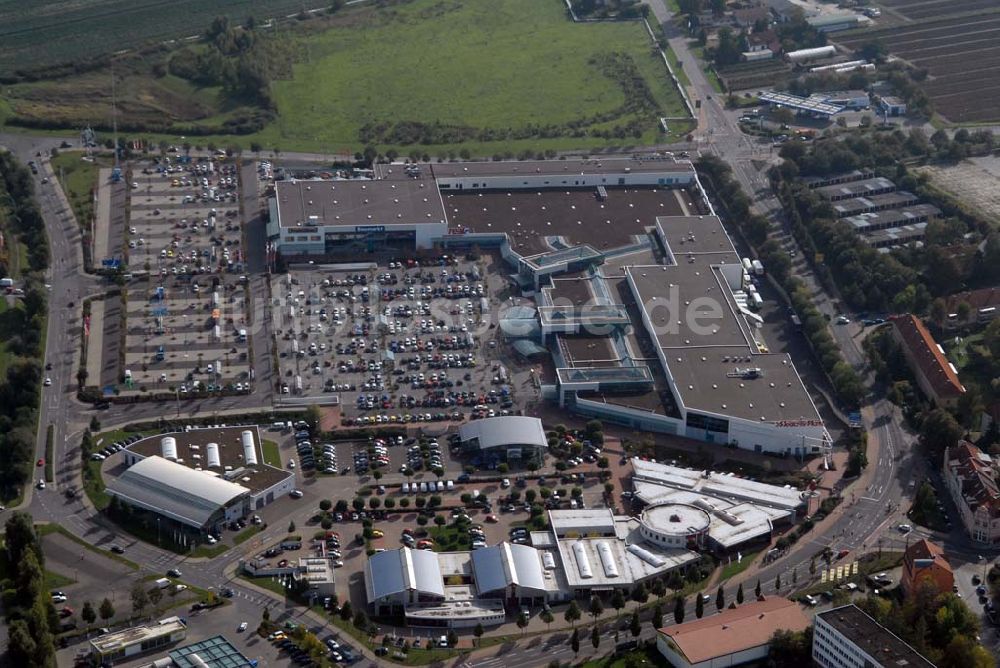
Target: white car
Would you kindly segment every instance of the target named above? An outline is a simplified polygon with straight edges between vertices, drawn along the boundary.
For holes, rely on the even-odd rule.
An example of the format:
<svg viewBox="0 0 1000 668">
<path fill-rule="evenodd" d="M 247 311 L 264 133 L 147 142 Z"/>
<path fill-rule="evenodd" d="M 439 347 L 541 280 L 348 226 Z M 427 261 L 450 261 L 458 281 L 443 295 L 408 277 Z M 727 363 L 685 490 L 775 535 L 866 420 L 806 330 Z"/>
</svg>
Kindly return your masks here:
<svg viewBox="0 0 1000 668">
<path fill-rule="evenodd" d="M 47 387 L 52 385 L 52 382 L 50 377 L 46 377 L 43 384 Z"/>
<path fill-rule="evenodd" d="M 344 562 L 341 560 L 335 560 L 333 563 L 334 568 L 340 568 L 344 566 Z"/>
<path fill-rule="evenodd" d="M 845 325 L 851 323 L 850 319 L 843 315 L 840 315 L 836 320 L 837 324 Z"/>
<path fill-rule="evenodd" d="M 244 621 L 239 624 L 237 631 L 239 633 L 246 631 L 246 630 L 248 626 L 248 622 Z"/>
</svg>

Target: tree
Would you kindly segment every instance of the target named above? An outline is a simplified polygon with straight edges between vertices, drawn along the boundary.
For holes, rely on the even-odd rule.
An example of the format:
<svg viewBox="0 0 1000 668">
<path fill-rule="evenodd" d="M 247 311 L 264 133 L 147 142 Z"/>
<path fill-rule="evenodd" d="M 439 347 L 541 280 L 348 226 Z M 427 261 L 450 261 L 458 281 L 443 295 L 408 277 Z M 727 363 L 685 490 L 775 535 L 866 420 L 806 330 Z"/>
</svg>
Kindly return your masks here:
<svg viewBox="0 0 1000 668">
<path fill-rule="evenodd" d="M 954 446 L 963 433 L 962 428 L 948 411 L 941 409 L 933 409 L 925 415 L 920 426 L 921 441 L 931 457 L 937 460 L 943 455 L 945 449 Z"/>
<path fill-rule="evenodd" d="M 38 651 L 37 644 L 29 628 L 27 621 L 23 619 L 16 619 L 10 625 L 8 632 L 8 656 L 12 665 L 29 666 L 34 663 L 34 657 Z"/>
<path fill-rule="evenodd" d="M 158 607 L 163 598 L 163 594 L 162 590 L 158 587 L 154 587 L 149 590 L 147 595 L 149 602 L 153 606 L 154 610 L 154 614 L 158 611 Z"/>
<path fill-rule="evenodd" d="M 454 647 L 458 644 L 458 639 L 457 635 L 453 629 L 449 629 L 447 636 L 447 642 L 450 647 Z"/>
<path fill-rule="evenodd" d="M 702 618 L 704 613 L 704 600 L 705 596 L 703 592 L 699 592 L 696 596 L 696 607 L 695 614 L 698 619 Z"/>
<path fill-rule="evenodd" d="M 638 637 L 641 632 L 641 627 L 639 615 L 637 610 L 633 612 L 630 623 L 630 631 L 633 637 Z"/>
<path fill-rule="evenodd" d="M 798 580 L 797 573 L 797 568 L 793 568 L 792 577 L 792 583 L 795 584 L 797 583 L 797 578 Z"/>
<path fill-rule="evenodd" d="M 332 502 L 328 499 L 324 499 L 320 501 L 319 506 L 320 510 L 325 512 L 329 512 L 333 506 Z"/>
<path fill-rule="evenodd" d="M 141 616 L 144 610 L 149 603 L 149 597 L 143 582 L 138 581 L 132 585 L 130 595 L 133 612 Z"/>
<path fill-rule="evenodd" d="M 761 583 L 758 577 L 756 584 L 754 592 L 755 593 L 755 597 L 759 599 L 761 597 L 762 591 Z"/>
<path fill-rule="evenodd" d="M 107 621 L 115 616 L 115 609 L 109 598 L 104 598 L 100 604 L 98 612 L 100 617 L 103 621 Z"/>
<path fill-rule="evenodd" d="M 318 432 L 322 419 L 322 410 L 317 404 L 311 404 L 306 410 L 304 420 L 309 426 L 309 430 L 313 432 Z"/>
<path fill-rule="evenodd" d="M 484 627 L 481 623 L 477 623 L 476 627 L 474 628 L 473 633 L 477 640 L 477 646 L 480 638 L 481 638 L 485 631 Z"/>
<path fill-rule="evenodd" d="M 549 629 L 550 625 L 554 620 L 554 617 L 550 610 L 543 610 L 539 616 L 542 622 L 547 625 L 547 630 Z"/>
<path fill-rule="evenodd" d="M 817 570 L 816 561 L 814 557 L 813 559 L 811 559 L 809 568 L 809 572 L 811 576 L 815 574 Z"/>
<path fill-rule="evenodd" d="M 774 668 L 798 668 L 812 664 L 811 654 L 812 650 L 812 626 L 803 631 L 795 632 L 784 630 L 778 630 L 771 636 L 768 665 Z"/>
<path fill-rule="evenodd" d="M 84 602 L 81 612 L 81 618 L 88 626 L 93 625 L 97 618 L 97 614 L 89 600 Z"/>
<path fill-rule="evenodd" d="M 612 595 L 611 603 L 612 607 L 616 609 L 616 615 L 620 616 L 620 610 L 625 607 L 625 600 L 621 590 L 616 588 Z"/>
<path fill-rule="evenodd" d="M 575 629 L 575 622 L 581 618 L 581 612 L 575 600 L 571 602 L 564 614 L 565 620 L 570 623 Z"/>
<path fill-rule="evenodd" d="M 363 610 L 359 610 L 354 614 L 353 621 L 353 625 L 358 629 L 363 631 L 367 629 L 368 623 L 368 618 Z"/>
<path fill-rule="evenodd" d="M 742 581 L 738 587 L 736 597 L 736 601 L 738 605 L 744 603 L 744 593 Z"/>
<path fill-rule="evenodd" d="M 644 603 L 648 600 L 649 596 L 648 590 L 644 584 L 640 581 L 634 588 L 632 592 L 632 599 L 639 603 Z"/>
<path fill-rule="evenodd" d="M 289 523 L 287 530 L 288 533 L 294 533 L 296 529 L 296 525 L 293 519 Z"/>
<path fill-rule="evenodd" d="M 941 659 L 936 665 L 940 668 L 993 668 L 996 664 L 988 651 L 971 637 L 967 635 L 956 634 L 945 647 Z"/>
<path fill-rule="evenodd" d="M 342 620 L 346 621 L 351 619 L 352 613 L 352 609 L 350 601 L 345 601 L 342 605 L 340 611 L 340 615 Z"/>
<path fill-rule="evenodd" d="M 578 654 L 580 647 L 579 630 L 574 628 L 571 638 L 570 644 L 575 656 Z"/>
<path fill-rule="evenodd" d="M 720 585 L 717 590 L 716 599 L 716 606 L 718 611 L 722 611 L 725 607 L 725 597 L 724 590 L 722 585 Z"/>
<path fill-rule="evenodd" d="M 603 612 L 603 608 L 600 598 L 596 596 L 592 596 L 589 607 L 589 614 L 596 620 Z"/>
<path fill-rule="evenodd" d="M 518 617 L 517 621 L 517 625 L 522 631 L 522 636 L 526 631 L 526 629 L 529 623 L 528 615 L 522 612 Z"/>
<path fill-rule="evenodd" d="M 774 585 L 776 592 L 780 591 L 782 583 L 780 573 L 776 576 L 775 580 Z"/>
<path fill-rule="evenodd" d="M 599 629 L 596 624 L 592 629 L 591 636 L 591 643 L 596 651 L 599 647 L 600 643 L 600 633 Z"/>
<path fill-rule="evenodd" d="M 675 624 L 679 624 L 683 623 L 685 615 L 685 602 L 682 596 L 679 595 L 675 597 L 674 606 L 674 613 Z"/>
</svg>

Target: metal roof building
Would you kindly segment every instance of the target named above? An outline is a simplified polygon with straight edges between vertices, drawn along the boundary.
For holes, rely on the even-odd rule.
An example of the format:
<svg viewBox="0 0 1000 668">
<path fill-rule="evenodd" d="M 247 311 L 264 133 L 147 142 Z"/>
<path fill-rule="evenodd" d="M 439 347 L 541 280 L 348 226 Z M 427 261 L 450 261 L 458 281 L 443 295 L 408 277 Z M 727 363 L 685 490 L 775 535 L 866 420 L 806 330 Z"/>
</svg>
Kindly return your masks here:
<svg viewBox="0 0 1000 668">
<path fill-rule="evenodd" d="M 517 416 L 503 416 L 472 421 L 460 427 L 459 436 L 464 448 L 482 451 L 506 447 L 508 457 L 516 458 L 537 456 L 547 445 L 547 439 L 541 420 L 533 417 Z M 531 454 L 526 455 L 521 451 L 530 450 Z"/>
<path fill-rule="evenodd" d="M 244 516 L 250 493 L 248 488 L 225 480 L 210 472 L 198 471 L 157 456 L 150 456 L 134 464 L 115 480 L 109 483 L 106 491 L 124 503 L 158 514 L 184 525 L 199 529 L 207 529 L 222 521 Z"/>
<path fill-rule="evenodd" d="M 444 584 L 437 556 L 433 551 L 415 550 L 405 547 L 397 550 L 390 550 L 372 555 L 368 560 L 365 567 L 365 579 L 368 603 L 372 604 L 389 599 L 402 603 L 414 603 L 424 597 L 443 599 L 445 595 Z"/>
<path fill-rule="evenodd" d="M 471 552 L 476 585 L 480 595 L 513 587 L 516 595 L 520 596 L 531 595 L 543 596 L 547 590 L 554 588 L 554 584 L 549 586 L 541 561 L 541 554 L 536 548 L 506 542 L 502 542 L 494 546 Z"/>
</svg>

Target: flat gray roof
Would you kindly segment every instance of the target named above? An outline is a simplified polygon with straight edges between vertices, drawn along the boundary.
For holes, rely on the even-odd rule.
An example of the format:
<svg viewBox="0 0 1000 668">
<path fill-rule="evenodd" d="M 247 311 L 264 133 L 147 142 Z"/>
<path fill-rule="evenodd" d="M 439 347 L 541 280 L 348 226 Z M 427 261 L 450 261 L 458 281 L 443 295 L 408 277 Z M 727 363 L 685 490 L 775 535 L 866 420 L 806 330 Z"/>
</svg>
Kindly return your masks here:
<svg viewBox="0 0 1000 668">
<path fill-rule="evenodd" d="M 853 197 L 859 197 L 871 192 L 886 189 L 895 189 L 895 184 L 890 180 L 883 177 L 874 177 L 874 178 L 859 180 L 827 186 L 821 186 L 814 190 L 824 197 L 842 197 L 845 195 L 849 195 Z"/>
<path fill-rule="evenodd" d="M 707 345 L 735 347 L 742 346 L 749 351 L 749 332 L 733 311 L 733 297 L 725 280 L 714 267 L 715 261 L 698 254 L 692 262 L 683 261 L 678 265 L 654 265 L 629 267 L 625 270 L 632 278 L 637 289 L 639 306 L 647 312 L 652 325 L 656 331 L 651 333 L 660 347 L 671 348 Z M 696 322 L 689 322 L 686 316 L 688 303 L 704 298 L 713 300 L 722 308 L 704 317 L 699 317 Z M 734 252 L 731 257 L 733 263 L 739 263 L 739 257 Z M 677 299 L 671 296 L 676 291 Z"/>
<path fill-rule="evenodd" d="M 805 504 L 801 491 L 793 488 L 757 482 L 733 475 L 701 470 L 689 469 L 632 458 L 633 473 L 634 479 L 658 485 L 665 488 L 688 491 L 719 499 L 745 501 L 790 512 Z"/>
<path fill-rule="evenodd" d="M 882 665 L 913 668 L 933 668 L 934 664 L 921 655 L 913 648 L 856 606 L 852 604 L 817 613 L 816 618 L 830 626 Z"/>
<path fill-rule="evenodd" d="M 674 348 L 666 351 L 670 371 L 685 407 L 699 412 L 736 417 L 763 423 L 778 422 L 784 420 L 822 420 L 787 353 L 749 354 L 745 347 L 704 347 L 683 349 Z"/>
<path fill-rule="evenodd" d="M 365 569 L 365 583 L 369 603 L 394 595 L 409 591 L 415 591 L 421 594 L 444 598 L 445 593 L 443 580 L 437 555 L 433 551 L 417 550 L 404 547 L 375 554 L 368 558 Z"/>
<path fill-rule="evenodd" d="M 275 185 L 275 196 L 278 207 L 280 226 L 284 228 L 319 226 L 363 226 L 446 222 L 446 218 L 440 195 L 433 180 L 422 178 L 374 180 L 355 179 L 349 180 L 299 180 L 277 181 Z"/>
<path fill-rule="evenodd" d="M 841 200 L 831 203 L 832 208 L 842 217 L 858 211 L 873 208 L 889 208 L 906 206 L 916 204 L 919 198 L 915 195 L 907 191 L 894 191 L 880 194 Z"/>
<path fill-rule="evenodd" d="M 162 456 L 162 442 L 165 437 L 173 438 L 176 444 L 177 455 L 182 465 L 192 469 L 197 468 L 208 469 L 221 473 L 224 477 L 242 469 L 239 483 L 255 492 L 267 489 L 293 473 L 281 468 L 282 462 L 274 462 L 279 466 L 272 466 L 264 463 L 259 429 L 257 425 L 211 427 L 164 433 L 147 437 L 128 446 L 127 450 L 143 457 Z M 242 434 L 245 430 L 253 434 L 257 465 L 247 465 L 242 444 Z M 220 466 L 209 468 L 206 448 L 210 442 L 219 445 Z"/>
<path fill-rule="evenodd" d="M 711 215 L 699 215 L 695 216 L 659 216 L 656 220 L 657 229 L 662 239 L 666 242 L 678 263 L 682 263 L 686 254 L 697 253 L 717 253 L 722 254 L 718 261 L 723 262 L 734 253 L 734 247 L 719 218 Z"/>
<path fill-rule="evenodd" d="M 689 174 L 694 170 L 689 162 L 675 162 L 671 160 L 643 160 L 631 158 L 596 158 L 594 159 L 511 161 L 452 162 L 429 165 L 431 174 L 436 178 L 449 178 L 484 175 L 489 176 L 536 174 L 562 175 L 567 174 L 614 174 L 629 171 L 635 173 L 668 173 Z"/>
<path fill-rule="evenodd" d="M 933 218 L 941 216 L 941 209 L 931 204 L 918 204 L 913 206 L 896 209 L 891 209 L 848 217 L 843 220 L 853 226 L 857 232 L 868 233 L 871 228 L 879 228 L 886 225 L 900 225 L 909 224 L 916 219 L 924 217 Z"/>
<path fill-rule="evenodd" d="M 873 246 L 897 245 L 923 239 L 925 234 L 927 223 L 925 222 L 911 224 L 879 230 L 875 230 L 865 234 L 861 239 L 866 243 Z"/>
</svg>

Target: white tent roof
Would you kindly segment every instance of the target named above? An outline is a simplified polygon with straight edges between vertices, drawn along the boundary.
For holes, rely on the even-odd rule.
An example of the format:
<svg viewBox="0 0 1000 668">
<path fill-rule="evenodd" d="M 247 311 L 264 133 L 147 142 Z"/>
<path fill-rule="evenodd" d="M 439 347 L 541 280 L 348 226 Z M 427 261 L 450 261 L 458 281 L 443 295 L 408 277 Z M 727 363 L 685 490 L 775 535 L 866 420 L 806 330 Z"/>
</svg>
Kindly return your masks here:
<svg viewBox="0 0 1000 668">
<path fill-rule="evenodd" d="M 395 594 L 411 590 L 444 598 L 444 584 L 437 556 L 433 551 L 413 550 L 405 547 L 397 550 L 390 550 L 372 555 L 366 565 L 366 586 L 368 599 L 370 603 Z"/>
<path fill-rule="evenodd" d="M 503 416 L 472 421 L 460 427 L 459 435 L 462 442 L 477 440 L 481 450 L 512 445 L 527 445 L 541 448 L 547 446 L 547 439 L 541 422 L 538 418 L 521 416 Z"/>
<path fill-rule="evenodd" d="M 225 480 L 209 472 L 198 471 L 154 455 L 137 462 L 107 486 L 107 491 L 131 504 L 159 513 L 185 524 L 196 527 L 204 526 L 213 514 L 240 496 L 251 492 L 248 488 Z"/>
</svg>

